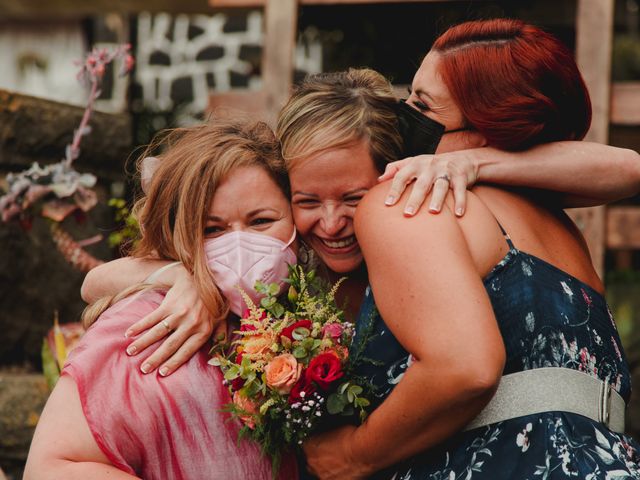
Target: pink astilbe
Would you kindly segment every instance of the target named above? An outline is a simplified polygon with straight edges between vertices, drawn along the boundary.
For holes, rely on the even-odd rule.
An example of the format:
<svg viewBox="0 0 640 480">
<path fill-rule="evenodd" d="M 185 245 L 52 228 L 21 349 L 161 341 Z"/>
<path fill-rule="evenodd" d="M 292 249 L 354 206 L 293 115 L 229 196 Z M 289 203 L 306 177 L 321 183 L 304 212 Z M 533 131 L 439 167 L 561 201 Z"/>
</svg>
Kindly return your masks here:
<svg viewBox="0 0 640 480">
<path fill-rule="evenodd" d="M 96 204 L 97 198 L 92 188 L 96 182 L 96 176 L 87 173 L 81 174 L 72 167 L 72 162 L 79 157 L 81 138 L 91 132 L 89 122 L 96 101 L 101 94 L 100 89 L 107 65 L 119 57 L 123 60 L 120 74 L 127 74 L 133 68 L 134 60 L 130 53 L 131 46 L 127 44 L 110 51 L 105 48 L 96 48 L 82 61 L 76 63 L 81 67 L 76 77 L 90 89 L 87 105 L 80 123 L 74 134 L 72 142 L 66 146 L 64 159 L 57 163 L 41 167 L 36 162 L 29 168 L 16 174 L 8 174 L 6 178 L 9 186 L 8 192 L 0 198 L 0 219 L 5 222 L 18 218 L 26 220 L 28 210 L 35 210 L 38 200 L 45 199 L 38 213 L 57 222 L 61 221 L 77 208 L 86 212 Z"/>
</svg>

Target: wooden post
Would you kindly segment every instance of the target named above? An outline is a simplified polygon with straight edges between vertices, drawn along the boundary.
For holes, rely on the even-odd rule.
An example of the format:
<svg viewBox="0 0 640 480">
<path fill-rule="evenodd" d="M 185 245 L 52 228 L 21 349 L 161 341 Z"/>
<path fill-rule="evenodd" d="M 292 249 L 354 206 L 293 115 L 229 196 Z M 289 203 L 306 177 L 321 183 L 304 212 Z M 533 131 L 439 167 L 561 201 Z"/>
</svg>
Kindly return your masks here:
<svg viewBox="0 0 640 480">
<path fill-rule="evenodd" d="M 607 143 L 609 129 L 611 57 L 614 14 L 614 0 L 578 0 L 576 26 L 576 50 L 577 61 L 590 92 L 593 109 L 593 118 L 591 128 L 585 140 Z M 591 253 L 592 260 L 601 278 L 604 273 L 605 233 L 605 207 L 595 207 L 571 212 L 572 217 L 585 236 Z"/>
<path fill-rule="evenodd" d="M 278 112 L 289 96 L 293 80 L 294 64 L 294 52 L 296 39 L 298 15 L 298 0 L 268 0 L 265 9 L 265 37 L 263 55 L 263 65 L 262 72 L 267 120 L 271 125 L 275 127 Z"/>
</svg>

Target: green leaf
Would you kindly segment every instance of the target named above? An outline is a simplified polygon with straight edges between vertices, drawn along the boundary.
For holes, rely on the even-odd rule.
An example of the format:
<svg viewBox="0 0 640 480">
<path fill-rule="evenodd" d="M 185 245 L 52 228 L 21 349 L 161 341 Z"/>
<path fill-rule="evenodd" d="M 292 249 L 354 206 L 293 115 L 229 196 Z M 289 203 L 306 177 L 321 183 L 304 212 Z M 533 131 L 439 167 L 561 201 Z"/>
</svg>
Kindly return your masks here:
<svg viewBox="0 0 640 480">
<path fill-rule="evenodd" d="M 348 404 L 342 412 L 342 415 L 347 416 L 352 416 L 355 412 L 354 407 Z"/>
<path fill-rule="evenodd" d="M 356 397 L 355 396 L 352 392 L 351 389 L 348 389 L 347 392 L 347 398 L 349 403 L 353 403 Z"/>
<path fill-rule="evenodd" d="M 260 302 L 261 306 L 266 309 L 268 309 L 273 306 L 276 302 L 276 298 L 272 297 L 263 297 Z"/>
<path fill-rule="evenodd" d="M 278 294 L 280 289 L 280 288 L 279 284 L 275 283 L 271 283 L 268 287 L 268 291 L 267 289 L 269 295 L 274 296 Z"/>
<path fill-rule="evenodd" d="M 254 290 L 259 293 L 266 293 L 266 288 L 265 284 L 261 281 L 257 280 L 254 286 Z"/>
<path fill-rule="evenodd" d="M 359 385 L 351 385 L 348 389 L 348 391 L 357 396 L 358 395 L 362 394 L 363 390 Z"/>
<path fill-rule="evenodd" d="M 297 328 L 293 330 L 292 335 L 293 339 L 296 340 L 300 341 L 306 339 L 310 334 L 311 333 L 309 329 L 302 327 L 297 327 Z M 306 342 L 304 345 L 308 348 L 312 346 L 313 341 L 311 338 L 311 345 L 307 346 Z"/>
<path fill-rule="evenodd" d="M 344 409 L 346 405 L 346 400 L 344 396 L 337 393 L 332 393 L 328 398 L 326 403 L 328 412 L 333 415 L 341 413 Z"/>
<path fill-rule="evenodd" d="M 370 401 L 368 399 L 361 397 L 360 397 L 355 400 L 355 405 L 358 407 L 362 407 L 360 408 L 366 407 L 370 405 Z"/>
<path fill-rule="evenodd" d="M 272 307 L 272 312 L 275 317 L 278 318 L 282 317 L 284 315 L 285 311 L 284 307 L 281 305 L 277 303 Z"/>
<path fill-rule="evenodd" d="M 339 387 L 338 391 L 340 394 L 344 394 L 348 387 L 349 387 L 349 383 L 347 382 L 345 383 L 344 383 Z"/>
<path fill-rule="evenodd" d="M 221 362 L 219 357 L 212 357 L 208 362 L 209 365 L 218 366 L 218 367 L 221 366 Z"/>
<path fill-rule="evenodd" d="M 42 356 L 43 372 L 48 385 L 52 390 L 59 377 L 59 372 L 57 364 L 45 338 L 43 344 L 41 354 Z"/>
<path fill-rule="evenodd" d="M 301 346 L 298 346 L 294 348 L 293 352 L 293 356 L 296 358 L 301 359 L 307 356 L 307 352 L 305 348 Z"/>
</svg>

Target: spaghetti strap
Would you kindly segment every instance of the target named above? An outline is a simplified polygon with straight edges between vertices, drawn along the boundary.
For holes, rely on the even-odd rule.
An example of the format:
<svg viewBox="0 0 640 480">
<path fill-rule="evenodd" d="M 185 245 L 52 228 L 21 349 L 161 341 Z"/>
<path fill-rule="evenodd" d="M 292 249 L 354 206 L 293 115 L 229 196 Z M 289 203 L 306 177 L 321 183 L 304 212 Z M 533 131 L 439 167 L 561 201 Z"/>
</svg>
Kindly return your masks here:
<svg viewBox="0 0 640 480">
<path fill-rule="evenodd" d="M 508 245 L 510 250 L 515 250 L 515 247 L 509 235 L 497 219 L 496 218 L 496 222 L 502 233 Z"/>
</svg>

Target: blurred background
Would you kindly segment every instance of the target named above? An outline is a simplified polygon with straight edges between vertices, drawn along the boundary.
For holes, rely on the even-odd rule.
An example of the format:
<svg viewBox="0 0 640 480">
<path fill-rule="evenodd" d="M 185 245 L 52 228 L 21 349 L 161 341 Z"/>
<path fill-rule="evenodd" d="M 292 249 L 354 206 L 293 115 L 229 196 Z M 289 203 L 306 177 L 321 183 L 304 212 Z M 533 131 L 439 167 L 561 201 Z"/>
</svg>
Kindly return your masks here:
<svg viewBox="0 0 640 480">
<path fill-rule="evenodd" d="M 221 113 L 244 114 L 272 122 L 292 83 L 311 73 L 365 66 L 377 69 L 393 81 L 401 96 L 433 40 L 450 25 L 472 19 L 511 16 L 542 26 L 574 49 L 594 101 L 594 123 L 588 139 L 640 151 L 640 0 L 465 0 L 400 2 L 393 0 L 96 0 L 0 0 L 0 187 L 7 190 L 6 174 L 23 171 L 34 162 L 47 166 L 61 161 L 83 114 L 89 91 L 78 84 L 74 62 L 95 48 L 113 48 L 129 42 L 137 63 L 129 76 L 118 76 L 119 62 L 108 65 L 91 122 L 92 130 L 84 139 L 75 169 L 96 176 L 97 204 L 87 212 L 77 211 L 56 221 L 37 213 L 19 222 L 0 222 L 0 467 L 8 478 L 20 478 L 31 435 L 48 392 L 43 370 L 43 341 L 58 314 L 61 324 L 77 322 L 84 305 L 78 291 L 87 268 L 123 254 L 123 247 L 134 228 L 126 207 L 135 190 L 133 177 L 136 148 L 149 142 L 155 131 L 196 122 Z M 616 205 L 571 212 L 587 237 L 595 264 L 606 279 L 607 294 L 634 372 L 635 384 L 640 386 L 640 199 L 633 198 Z M 640 401 L 637 394 L 629 416 L 629 431 L 640 438 Z M 76 331 L 64 330 L 71 339 Z"/>
</svg>

